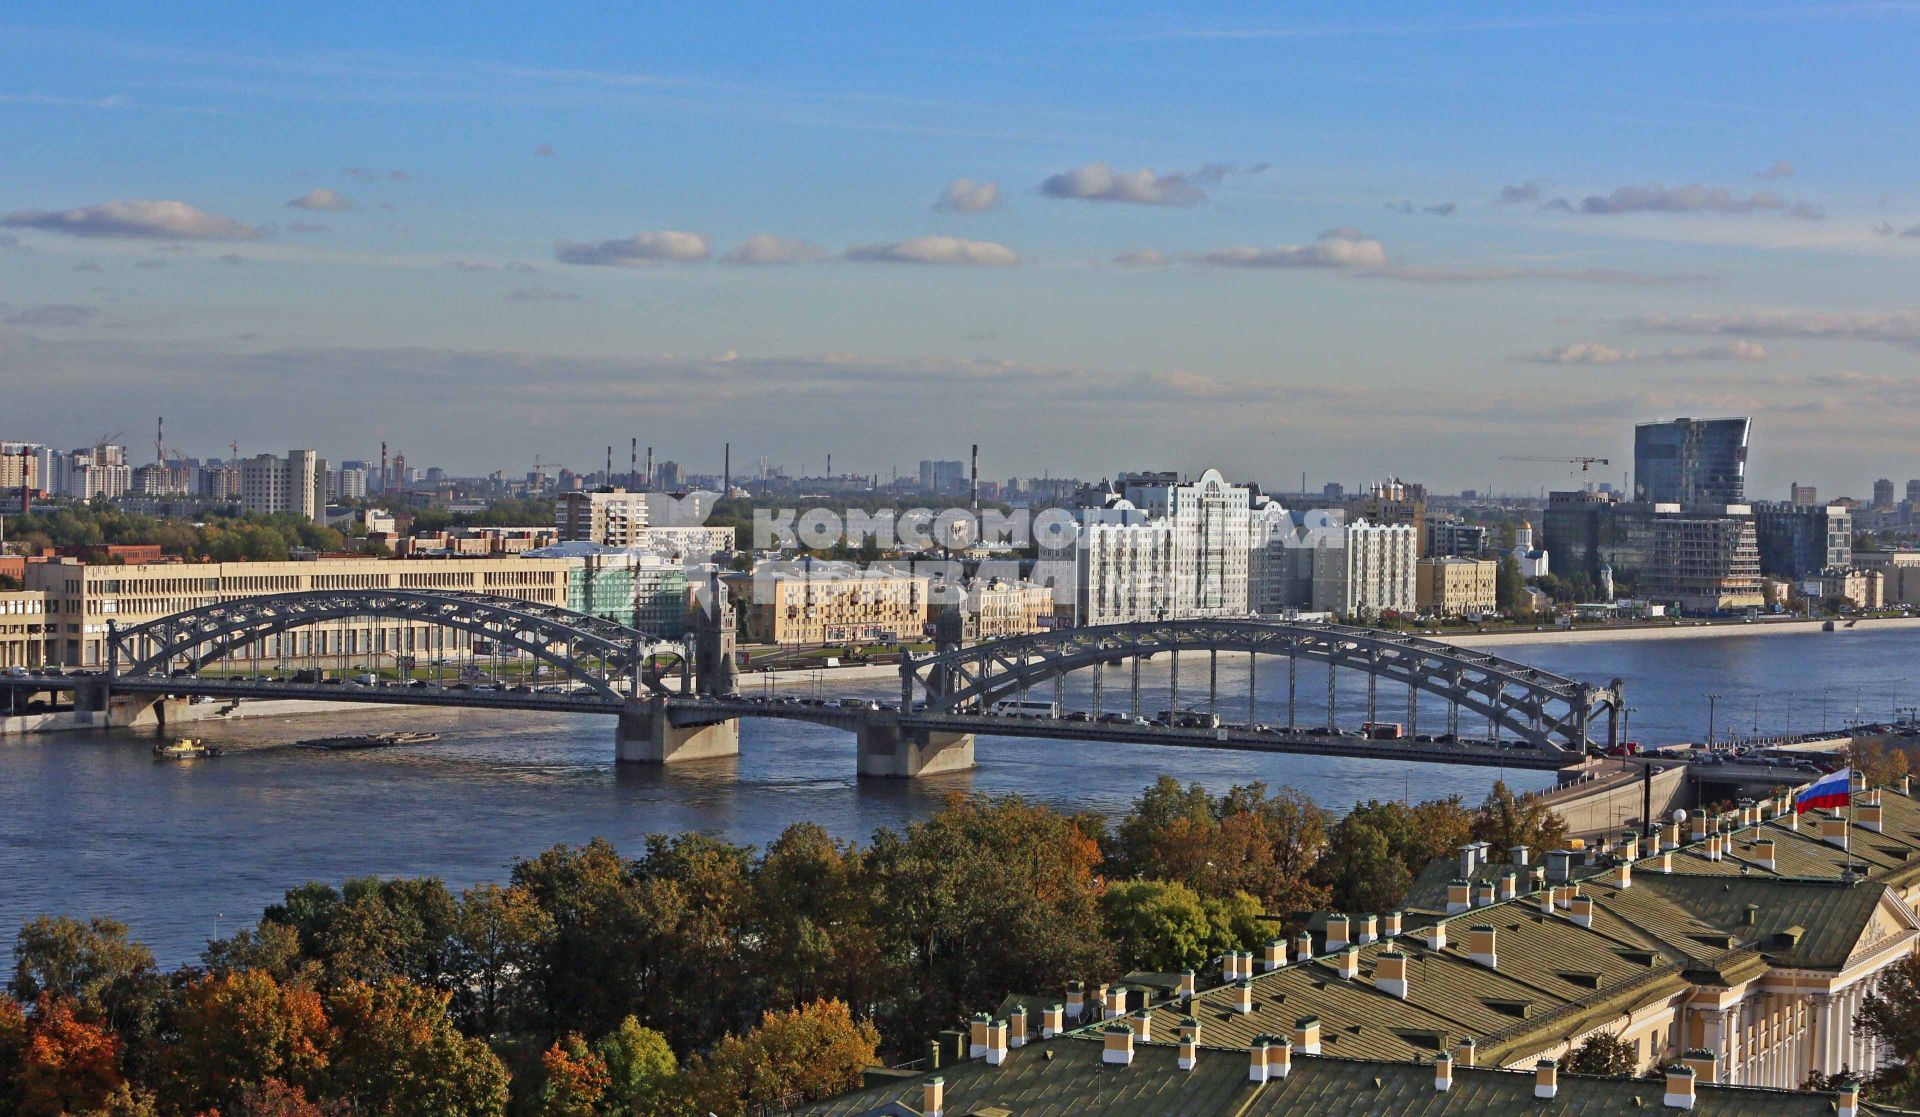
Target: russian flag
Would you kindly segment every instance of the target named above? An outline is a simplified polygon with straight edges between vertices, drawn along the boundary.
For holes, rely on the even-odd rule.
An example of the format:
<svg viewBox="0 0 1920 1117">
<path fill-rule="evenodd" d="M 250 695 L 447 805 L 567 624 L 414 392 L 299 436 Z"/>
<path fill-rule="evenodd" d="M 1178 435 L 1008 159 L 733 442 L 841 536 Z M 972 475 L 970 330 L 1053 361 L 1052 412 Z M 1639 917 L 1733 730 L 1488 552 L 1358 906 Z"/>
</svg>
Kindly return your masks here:
<svg viewBox="0 0 1920 1117">
<path fill-rule="evenodd" d="M 1850 806 L 1852 774 L 1849 766 L 1822 776 L 1799 793 L 1795 799 L 1796 814 L 1816 809 L 1827 809 Z"/>
</svg>

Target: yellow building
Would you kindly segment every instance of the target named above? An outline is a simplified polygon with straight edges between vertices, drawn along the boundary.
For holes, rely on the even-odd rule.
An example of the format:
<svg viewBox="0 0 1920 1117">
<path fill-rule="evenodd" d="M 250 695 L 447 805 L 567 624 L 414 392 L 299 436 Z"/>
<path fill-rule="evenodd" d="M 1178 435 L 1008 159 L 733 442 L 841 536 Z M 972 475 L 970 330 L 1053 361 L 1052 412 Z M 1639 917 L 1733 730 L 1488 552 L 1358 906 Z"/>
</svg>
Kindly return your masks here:
<svg viewBox="0 0 1920 1117">
<path fill-rule="evenodd" d="M 37 591 L 0 591 L 0 670 L 38 667 L 44 662 L 45 616 L 45 595 Z"/>
<path fill-rule="evenodd" d="M 867 570 L 843 563 L 815 563 L 731 576 L 726 580 L 733 599 L 745 616 L 749 640 L 787 646 L 886 640 L 919 641 L 927 621 L 930 578 L 891 570 Z"/>
<path fill-rule="evenodd" d="M 349 589 L 434 590 L 486 593 L 565 607 L 570 563 L 563 559 L 494 558 L 409 560 L 350 558 L 287 562 L 89 565 L 73 560 L 26 564 L 26 587 L 45 594 L 48 660 L 70 666 L 97 669 L 105 666 L 107 622 L 113 619 L 122 629 L 186 610 L 235 599 L 284 592 Z M 464 652 L 471 644 L 466 633 L 402 621 L 370 619 L 318 626 L 279 637 L 268 638 L 256 654 L 277 659 L 284 649 L 288 659 L 426 652 Z"/>
<path fill-rule="evenodd" d="M 1460 557 L 1419 559 L 1416 569 L 1416 601 L 1421 612 L 1441 616 L 1477 616 L 1497 611 L 1497 577 L 1499 566 L 1497 561 Z"/>
</svg>

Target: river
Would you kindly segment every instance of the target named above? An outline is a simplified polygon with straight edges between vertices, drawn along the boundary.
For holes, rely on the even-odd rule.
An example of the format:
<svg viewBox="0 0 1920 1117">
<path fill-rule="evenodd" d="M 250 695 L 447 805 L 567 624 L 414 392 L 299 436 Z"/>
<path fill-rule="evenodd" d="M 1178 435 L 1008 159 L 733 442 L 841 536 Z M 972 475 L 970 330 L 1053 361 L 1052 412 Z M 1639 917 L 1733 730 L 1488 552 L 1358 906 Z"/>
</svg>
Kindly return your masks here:
<svg viewBox="0 0 1920 1117">
<path fill-rule="evenodd" d="M 43 913 L 118 917 L 167 964 L 195 961 L 207 938 L 250 922 L 293 884 L 365 874 L 439 876 L 455 887 L 507 876 L 514 859 L 601 835 L 630 850 L 649 832 L 701 831 L 743 842 L 764 844 L 792 821 L 811 820 L 848 839 L 927 815 L 951 792 L 1017 793 L 1064 808 L 1119 814 L 1151 780 L 1166 772 L 1217 791 L 1252 780 L 1297 787 L 1332 810 L 1369 798 L 1423 798 L 1457 793 L 1477 802 L 1497 777 L 1523 789 L 1550 786 L 1550 773 L 1110 744 L 980 737 L 975 771 L 910 782 L 857 781 L 851 736 L 833 729 L 779 721 L 746 722 L 740 757 L 661 770 L 614 765 L 610 719 L 512 712 L 373 709 L 297 719 L 251 719 L 193 728 L 228 753 L 212 760 L 160 763 L 150 757 L 151 736 L 127 732 L 0 738 L 0 973 L 10 969 L 11 938 L 21 922 Z M 1708 692 L 1720 692 L 1720 732 L 1805 730 L 1854 719 L 1883 720 L 1920 699 L 1920 633 L 1890 631 L 1719 636 L 1677 640 L 1514 645 L 1488 650 L 1547 670 L 1596 681 L 1625 679 L 1633 737 L 1650 742 L 1705 738 Z M 438 731 L 443 739 L 427 746 L 340 753 L 278 747 L 321 734 L 369 733 L 397 727 Z M 1269 660 L 1258 677 L 1259 720 L 1286 721 L 1286 666 Z M 1325 719 L 1326 674 L 1303 663 L 1297 676 L 1300 723 Z M 1244 717 L 1246 658 L 1221 657 L 1222 715 Z M 1169 668 L 1163 657 L 1143 667 L 1143 709 L 1164 707 Z M 1181 704 L 1205 698 L 1206 658 L 1190 655 L 1181 661 Z M 1356 723 L 1364 708 L 1364 680 L 1342 675 L 1338 700 L 1345 724 Z M 832 693 L 897 697 L 897 683 L 825 683 Z M 1382 686 L 1378 706 L 1383 719 L 1405 718 L 1404 691 Z M 1422 703 L 1421 731 L 1444 731 L 1444 707 Z M 1076 679 L 1067 694 L 1069 706 L 1090 707 L 1086 679 Z M 1126 671 L 1107 672 L 1110 709 Z"/>
</svg>

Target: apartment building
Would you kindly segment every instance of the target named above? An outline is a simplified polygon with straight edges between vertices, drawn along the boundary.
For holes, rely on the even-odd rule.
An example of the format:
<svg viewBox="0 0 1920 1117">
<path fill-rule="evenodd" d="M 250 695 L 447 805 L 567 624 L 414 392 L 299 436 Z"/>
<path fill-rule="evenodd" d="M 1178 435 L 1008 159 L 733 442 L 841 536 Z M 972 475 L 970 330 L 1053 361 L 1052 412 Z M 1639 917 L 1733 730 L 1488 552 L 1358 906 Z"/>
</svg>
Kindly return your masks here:
<svg viewBox="0 0 1920 1117">
<path fill-rule="evenodd" d="M 916 641 L 922 638 L 927 624 L 930 577 L 888 569 L 866 569 L 848 563 L 807 561 L 796 564 L 765 565 L 751 574 L 731 574 L 723 579 L 734 603 L 742 605 L 749 640 L 787 646 L 885 640 Z"/>
<path fill-rule="evenodd" d="M 1847 506 L 1770 502 L 1763 502 L 1752 506 L 1761 571 L 1765 575 L 1789 579 L 1807 578 L 1829 568 L 1845 568 L 1853 565 L 1852 546 L 1853 523 L 1851 511 Z"/>
<path fill-rule="evenodd" d="M 685 566 L 646 550 L 572 541 L 525 552 L 525 558 L 561 560 L 569 564 L 565 605 L 575 611 L 609 619 L 659 638 L 674 639 L 683 635 L 687 627 L 689 583 Z"/>
<path fill-rule="evenodd" d="M 28 590 L 0 591 L 0 671 L 13 668 L 35 668 L 46 662 L 46 602 L 44 593 Z"/>
<path fill-rule="evenodd" d="M 246 513 L 263 515 L 286 514 L 297 515 L 317 523 L 324 522 L 327 497 L 328 465 L 312 450 L 291 450 L 285 457 L 263 454 L 240 461 L 239 479 L 241 506 Z"/>
<path fill-rule="evenodd" d="M 48 660 L 66 665 L 100 670 L 106 663 L 107 621 L 128 627 L 197 607 L 258 595 L 309 590 L 352 589 L 435 590 L 477 592 L 566 606 L 570 564 L 566 560 L 518 558 L 408 560 L 347 558 L 273 563 L 215 563 L 96 566 L 69 559 L 26 564 L 25 588 L 45 594 Z M 386 654 L 436 648 L 452 653 L 468 650 L 472 639 L 465 633 L 393 620 L 365 618 L 270 637 L 251 652 L 270 659 Z"/>
<path fill-rule="evenodd" d="M 1191 482 L 1171 473 L 1123 473 L 1118 479 L 1121 497 L 1152 519 L 1167 521 L 1172 526 L 1169 581 L 1174 618 L 1248 615 L 1249 561 L 1255 542 L 1251 487 L 1229 483 L 1219 471 L 1210 468 Z"/>
<path fill-rule="evenodd" d="M 1075 552 L 1075 609 L 1078 625 L 1098 625 L 1170 619 L 1177 615 L 1174 585 L 1174 525 L 1166 519 L 1154 520 L 1122 498 L 1113 497 L 1101 508 L 1081 509 Z"/>
<path fill-rule="evenodd" d="M 1351 618 L 1375 617 L 1387 612 L 1410 614 L 1417 610 L 1416 567 L 1418 559 L 1418 528 L 1412 523 L 1376 524 L 1361 520 L 1348 523 L 1345 529 L 1345 566 L 1339 606 L 1330 610 Z"/>
<path fill-rule="evenodd" d="M 1497 613 L 1497 577 L 1500 564 L 1496 561 L 1456 557 L 1419 559 L 1416 575 L 1416 602 L 1420 613 L 1441 616 L 1475 617 Z"/>
<path fill-rule="evenodd" d="M 961 616 L 961 641 L 969 643 L 1023 635 L 1038 631 L 1051 625 L 1054 614 L 1053 589 L 1047 585 L 996 578 L 972 578 L 961 585 L 951 585 L 936 579 L 930 587 L 929 623 L 938 623 L 941 615 L 949 606 L 956 606 Z"/>
<path fill-rule="evenodd" d="M 560 542 L 590 542 L 619 547 L 639 546 L 644 543 L 649 520 L 647 493 L 615 487 L 601 490 L 566 492 L 556 502 L 555 527 Z"/>
</svg>

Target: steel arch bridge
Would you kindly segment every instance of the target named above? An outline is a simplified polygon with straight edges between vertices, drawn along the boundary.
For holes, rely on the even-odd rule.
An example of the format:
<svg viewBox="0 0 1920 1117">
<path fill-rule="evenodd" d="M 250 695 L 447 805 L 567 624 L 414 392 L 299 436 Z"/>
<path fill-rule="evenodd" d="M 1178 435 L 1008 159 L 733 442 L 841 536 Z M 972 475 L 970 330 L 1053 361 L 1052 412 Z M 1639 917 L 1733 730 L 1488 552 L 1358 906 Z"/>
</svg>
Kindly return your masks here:
<svg viewBox="0 0 1920 1117">
<path fill-rule="evenodd" d="M 1239 619 L 1203 619 L 1121 624 L 1042 632 L 902 660 L 903 709 L 910 709 L 916 685 L 924 691 L 927 711 L 941 713 L 987 712 L 994 703 L 1051 682 L 1059 694 L 1059 681 L 1070 672 L 1093 669 L 1096 707 L 1103 698 L 1103 666 L 1132 661 L 1131 700 L 1138 714 L 1140 659 L 1167 652 L 1173 660 L 1174 707 L 1179 705 L 1179 652 L 1209 652 L 1207 694 L 1217 706 L 1217 652 L 1243 652 L 1324 663 L 1366 674 L 1369 718 L 1375 713 L 1377 681 L 1384 680 L 1407 687 L 1408 723 L 1414 723 L 1419 692 L 1441 697 L 1449 703 L 1449 732 L 1457 732 L 1458 711 L 1467 709 L 1539 748 L 1584 751 L 1593 719 L 1606 715 L 1612 744 L 1623 702 L 1618 678 L 1602 688 L 1467 648 L 1390 631 L 1327 624 Z M 1328 728 L 1333 719 L 1338 671 L 1328 670 Z M 1256 675 L 1250 671 L 1247 701 L 1251 721 Z M 1289 667 L 1289 703 L 1294 691 Z"/>
<path fill-rule="evenodd" d="M 271 636 L 336 620 L 383 618 L 457 629 L 518 649 L 610 699 L 623 697 L 613 680 L 632 677 L 634 694 L 643 686 L 658 693 L 667 693 L 652 665 L 656 654 L 686 660 L 685 644 L 656 638 L 604 618 L 511 597 L 468 592 L 344 589 L 300 591 L 238 598 L 204 606 L 123 629 L 109 622 L 108 657 L 110 675 L 165 675 L 178 664 L 191 672 Z"/>
</svg>

